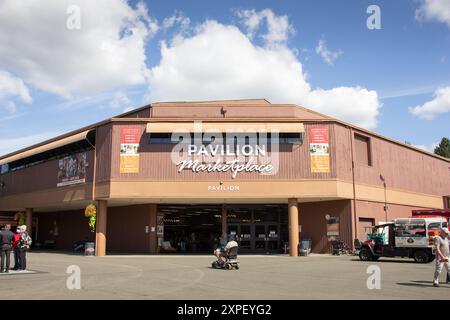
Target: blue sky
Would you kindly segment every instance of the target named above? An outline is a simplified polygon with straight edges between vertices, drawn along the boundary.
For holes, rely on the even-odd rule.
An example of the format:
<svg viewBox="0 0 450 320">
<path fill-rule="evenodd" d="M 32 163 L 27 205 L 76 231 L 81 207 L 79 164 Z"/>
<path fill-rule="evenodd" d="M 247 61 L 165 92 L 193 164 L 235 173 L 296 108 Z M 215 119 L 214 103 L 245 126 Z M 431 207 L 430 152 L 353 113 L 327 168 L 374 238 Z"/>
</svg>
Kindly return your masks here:
<svg viewBox="0 0 450 320">
<path fill-rule="evenodd" d="M 6 153 L 157 100 L 192 100 L 206 98 L 262 98 L 288 100 L 351 121 L 387 136 L 431 149 L 433 144 L 450 135 L 450 39 L 450 22 L 444 19 L 450 15 L 450 2 L 442 0 L 348 1 L 146 1 L 144 6 L 138 1 L 120 2 L 115 5 L 100 1 L 95 5 L 88 1 L 70 1 L 81 7 L 81 30 L 68 32 L 63 24 L 68 16 L 63 3 L 50 1 L 38 11 L 31 7 L 14 8 L 6 2 L 0 6 L 0 41 L 10 45 L 0 50 L 0 154 Z M 267 57 L 259 57 L 260 61 L 251 61 L 253 67 L 246 70 L 247 61 L 226 60 L 239 50 L 247 50 L 250 57 L 257 52 L 274 57 L 276 64 L 267 64 Z M 369 30 L 366 25 L 368 5 L 377 4 L 381 11 L 381 30 Z M 213 54 L 203 58 L 204 52 L 217 50 L 216 38 L 230 39 L 219 52 L 234 48 L 219 61 Z M 316 51 L 321 40 L 330 54 L 341 52 L 330 64 Z M 134 37 L 117 36 L 122 27 L 134 30 Z M 163 26 L 171 16 L 187 22 Z M 249 25 L 250 17 L 259 21 L 252 34 Z M 338 94 L 333 88 L 349 88 L 346 94 Z M 259 81 L 262 75 L 276 79 L 280 73 L 279 80 Z M 206 94 L 205 82 L 212 85 L 211 95 Z M 435 99 L 437 88 L 444 88 L 442 96 Z M 282 39 L 271 39 L 271 35 L 281 35 Z M 183 90 L 182 85 L 199 90 Z M 410 108 L 421 106 L 414 114 Z M 100 41 L 102 50 L 94 49 Z M 126 26 L 120 25 L 125 21 L 132 21 Z M 439 12 L 449 12 L 446 17 Z M 216 24 L 206 24 L 207 19 Z M 112 57 L 111 64 L 106 63 Z"/>
</svg>

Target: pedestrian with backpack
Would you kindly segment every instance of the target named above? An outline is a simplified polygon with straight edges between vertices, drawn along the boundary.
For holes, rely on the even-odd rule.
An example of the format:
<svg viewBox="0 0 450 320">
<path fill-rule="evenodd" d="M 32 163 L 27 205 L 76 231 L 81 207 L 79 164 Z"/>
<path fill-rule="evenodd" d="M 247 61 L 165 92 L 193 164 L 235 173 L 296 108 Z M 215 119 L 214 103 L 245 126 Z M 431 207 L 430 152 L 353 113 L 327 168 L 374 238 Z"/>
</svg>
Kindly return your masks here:
<svg viewBox="0 0 450 320">
<path fill-rule="evenodd" d="M 28 234 L 26 225 L 23 225 L 20 227 L 21 231 L 21 236 L 19 241 L 20 255 L 20 268 L 22 271 L 26 271 L 27 266 L 26 259 L 26 252 L 30 249 L 32 241 L 31 236 Z"/>
</svg>

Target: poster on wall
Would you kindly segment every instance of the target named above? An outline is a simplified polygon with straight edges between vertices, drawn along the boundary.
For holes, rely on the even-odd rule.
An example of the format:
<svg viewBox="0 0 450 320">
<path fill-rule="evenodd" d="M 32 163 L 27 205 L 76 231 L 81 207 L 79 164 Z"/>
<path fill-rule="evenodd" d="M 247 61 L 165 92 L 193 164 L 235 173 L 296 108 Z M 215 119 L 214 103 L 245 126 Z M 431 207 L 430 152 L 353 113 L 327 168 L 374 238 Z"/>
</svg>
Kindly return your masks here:
<svg viewBox="0 0 450 320">
<path fill-rule="evenodd" d="M 326 173 L 330 172 L 329 142 L 329 131 L 327 126 L 313 126 L 309 128 L 309 147 L 310 151 L 311 171 L 313 173 Z"/>
<path fill-rule="evenodd" d="M 327 225 L 326 223 L 327 229 L 327 236 L 330 237 L 335 236 L 339 236 L 339 217 L 329 217 L 327 220 Z"/>
<path fill-rule="evenodd" d="M 81 183 L 85 183 L 86 175 L 87 160 L 87 156 L 86 152 L 82 152 L 84 153 L 73 154 L 65 157 L 61 159 L 59 159 L 58 164 L 59 168 L 58 173 L 57 187 L 72 185 Z"/>
<path fill-rule="evenodd" d="M 120 173 L 139 173 L 139 155 L 138 151 L 140 136 L 140 128 L 135 126 L 130 126 L 121 128 L 121 133 L 120 156 Z"/>
</svg>

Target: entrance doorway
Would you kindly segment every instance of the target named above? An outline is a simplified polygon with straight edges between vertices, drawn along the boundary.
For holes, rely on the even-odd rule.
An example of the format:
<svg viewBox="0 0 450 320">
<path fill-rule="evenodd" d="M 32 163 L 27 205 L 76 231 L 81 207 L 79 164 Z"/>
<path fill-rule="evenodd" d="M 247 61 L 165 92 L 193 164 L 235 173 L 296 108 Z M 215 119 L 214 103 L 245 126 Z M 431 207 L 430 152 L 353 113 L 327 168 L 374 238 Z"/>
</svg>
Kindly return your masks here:
<svg viewBox="0 0 450 320">
<path fill-rule="evenodd" d="M 222 233 L 221 218 L 221 205 L 160 205 L 158 209 L 159 214 L 163 214 L 164 227 L 161 250 L 160 252 L 165 253 L 212 253 L 215 248 L 217 248 Z"/>
<path fill-rule="evenodd" d="M 237 206 L 231 206 L 227 207 L 228 215 L 228 237 L 235 236 L 242 252 L 265 253 L 273 253 L 282 251 L 285 241 L 287 244 L 288 234 L 282 234 L 282 231 L 287 230 L 287 207 L 282 205 L 254 205 L 245 207 Z"/>
<path fill-rule="evenodd" d="M 158 214 L 163 216 L 163 235 L 160 241 L 161 252 L 186 253 L 212 253 L 215 248 L 219 247 L 222 233 L 222 205 L 158 205 Z M 283 252 L 284 244 L 288 242 L 288 227 L 287 206 L 282 204 L 265 204 L 263 205 L 226 205 L 227 217 L 227 235 L 229 240 L 232 236 L 236 238 L 241 253 L 274 253 Z"/>
</svg>

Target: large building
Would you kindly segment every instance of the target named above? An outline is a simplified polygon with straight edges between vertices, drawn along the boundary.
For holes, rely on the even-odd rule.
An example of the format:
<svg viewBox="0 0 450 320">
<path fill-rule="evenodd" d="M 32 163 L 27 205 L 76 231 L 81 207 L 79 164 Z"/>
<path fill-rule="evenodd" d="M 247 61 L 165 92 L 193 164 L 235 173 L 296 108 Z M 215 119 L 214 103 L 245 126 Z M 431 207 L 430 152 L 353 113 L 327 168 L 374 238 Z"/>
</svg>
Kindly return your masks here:
<svg viewBox="0 0 450 320">
<path fill-rule="evenodd" d="M 237 236 L 242 252 L 287 252 L 296 256 L 299 239 L 311 239 L 313 252 L 328 252 L 330 239 L 338 237 L 351 246 L 355 238 L 364 239 L 365 228 L 383 221 L 410 216 L 413 209 L 448 208 L 450 191 L 450 160 L 296 105 L 272 104 L 265 100 L 235 100 L 231 101 L 156 103 L 141 108 L 0 157 L 0 224 L 18 224 L 21 219 L 32 228 L 35 243 L 69 250 L 75 242 L 83 240 L 96 241 L 96 255 L 119 252 L 136 253 L 191 252 L 211 252 L 221 235 Z M 84 212 L 90 203 L 96 206 L 96 228 L 91 232 Z"/>
</svg>

